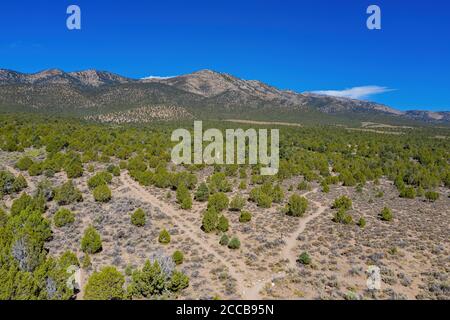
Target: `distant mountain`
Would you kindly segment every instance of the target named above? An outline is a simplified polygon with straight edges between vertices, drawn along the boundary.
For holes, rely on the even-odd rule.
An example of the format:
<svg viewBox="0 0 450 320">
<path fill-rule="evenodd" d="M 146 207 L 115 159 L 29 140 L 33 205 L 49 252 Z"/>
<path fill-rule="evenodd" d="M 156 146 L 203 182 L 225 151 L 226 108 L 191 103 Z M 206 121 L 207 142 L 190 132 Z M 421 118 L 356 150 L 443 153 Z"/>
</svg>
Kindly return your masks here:
<svg viewBox="0 0 450 320">
<path fill-rule="evenodd" d="M 58 69 L 51 69 L 32 74 L 26 74 L 4 69 L 0 69 L 0 85 L 17 84 L 48 85 L 74 85 L 88 87 L 98 87 L 106 85 L 118 84 L 134 82 L 134 80 L 127 78 L 108 72 L 93 70 L 89 70 L 77 72 L 71 72 L 67 73 Z"/>
<path fill-rule="evenodd" d="M 298 122 L 310 121 L 335 123 L 361 121 L 383 121 L 401 123 L 431 123 L 450 124 L 449 112 L 410 111 L 402 112 L 381 104 L 365 101 L 320 95 L 311 93 L 300 93 L 279 89 L 256 80 L 243 80 L 228 74 L 215 72 L 210 70 L 203 70 L 190 74 L 173 77 L 149 77 L 142 79 L 132 79 L 105 71 L 89 70 L 77 72 L 66 72 L 55 69 L 47 70 L 33 74 L 26 74 L 0 68 L 0 110 L 32 110 L 40 112 L 52 112 L 81 115 L 119 114 L 123 117 L 137 112 L 122 112 L 129 110 L 141 108 L 154 116 L 155 112 L 148 109 L 154 107 L 159 111 L 164 106 L 168 106 L 167 114 L 187 115 L 198 118 L 221 119 L 229 118 L 263 120 L 280 120 Z"/>
</svg>

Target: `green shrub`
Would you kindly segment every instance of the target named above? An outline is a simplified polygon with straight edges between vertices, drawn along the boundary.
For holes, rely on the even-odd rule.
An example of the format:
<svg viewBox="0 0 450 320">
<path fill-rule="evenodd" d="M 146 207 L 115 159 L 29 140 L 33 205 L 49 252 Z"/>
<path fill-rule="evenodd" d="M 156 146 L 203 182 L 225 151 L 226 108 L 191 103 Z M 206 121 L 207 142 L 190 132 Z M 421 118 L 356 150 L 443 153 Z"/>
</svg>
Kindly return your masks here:
<svg viewBox="0 0 450 320">
<path fill-rule="evenodd" d="M 15 176 L 11 173 L 8 171 L 0 171 L 0 197 L 4 195 L 10 194 L 14 192 L 13 187 L 13 186 L 15 180 Z"/>
<path fill-rule="evenodd" d="M 171 237 L 169 233 L 166 229 L 163 229 L 160 233 L 158 239 L 161 244 L 169 244 L 171 240 Z"/>
<path fill-rule="evenodd" d="M 232 211 L 239 211 L 244 207 L 245 203 L 245 199 L 240 196 L 241 195 L 235 195 L 237 196 L 233 197 L 230 203 L 229 209 Z"/>
<path fill-rule="evenodd" d="M 439 199 L 439 193 L 437 192 L 431 191 L 429 191 L 425 193 L 425 197 L 428 201 L 433 202 L 434 202 Z"/>
<path fill-rule="evenodd" d="M 306 198 L 298 195 L 294 193 L 289 199 L 286 209 L 286 213 L 291 216 L 298 217 L 302 217 L 305 213 L 307 209 L 308 205 L 308 202 Z"/>
<path fill-rule="evenodd" d="M 12 188 L 14 192 L 19 192 L 28 187 L 28 184 L 25 178 L 21 175 L 19 175 L 14 181 Z"/>
<path fill-rule="evenodd" d="M 240 215 L 239 220 L 241 223 L 245 223 L 251 221 L 252 216 L 250 212 L 246 211 L 242 211 Z"/>
<path fill-rule="evenodd" d="M 100 202 L 108 202 L 110 201 L 112 196 L 111 191 L 107 185 L 99 185 L 93 190 L 93 194 L 95 201 Z"/>
<path fill-rule="evenodd" d="M 221 215 L 218 222 L 217 228 L 218 230 L 223 232 L 227 232 L 229 228 L 229 222 L 227 218 L 223 215 Z"/>
<path fill-rule="evenodd" d="M 99 234 L 96 229 L 92 226 L 89 226 L 85 231 L 84 235 L 81 241 L 81 248 L 83 252 L 90 254 L 94 254 L 102 250 L 102 243 L 101 238 Z"/>
<path fill-rule="evenodd" d="M 0 228 L 4 227 L 4 225 L 5 227 L 9 217 L 7 213 L 0 207 Z"/>
<path fill-rule="evenodd" d="M 43 172 L 42 163 L 38 162 L 34 162 L 28 169 L 28 172 L 30 176 L 38 176 L 42 174 Z"/>
<path fill-rule="evenodd" d="M 265 208 L 269 208 L 272 206 L 272 202 L 273 200 L 271 196 L 265 193 L 261 192 L 257 197 L 256 200 L 258 207 Z"/>
<path fill-rule="evenodd" d="M 80 264 L 76 254 L 69 250 L 67 251 L 66 251 L 60 256 L 59 261 L 59 265 L 64 269 L 66 269 L 71 266 L 80 266 Z"/>
<path fill-rule="evenodd" d="M 413 199 L 416 197 L 416 192 L 414 188 L 412 187 L 406 187 L 402 189 L 401 189 L 400 193 L 400 197 L 402 198 Z"/>
<path fill-rule="evenodd" d="M 213 193 L 218 192 L 230 192 L 231 190 L 231 185 L 226 177 L 225 173 L 220 172 L 216 172 L 218 173 L 214 173 L 210 178 L 209 176 L 209 188 Z"/>
<path fill-rule="evenodd" d="M 113 175 L 114 176 L 120 176 L 120 168 L 117 166 L 110 164 L 107 168 L 107 172 Z"/>
<path fill-rule="evenodd" d="M 208 208 L 204 214 L 202 221 L 202 229 L 207 233 L 209 233 L 215 230 L 216 230 L 218 222 L 219 222 L 219 216 L 215 208 L 211 207 L 212 208 Z"/>
<path fill-rule="evenodd" d="M 84 299 L 87 300 L 122 300 L 125 296 L 125 292 L 123 288 L 125 283 L 125 279 L 123 275 L 114 267 L 109 266 L 107 267 L 103 267 L 99 272 L 95 272 L 90 276 L 85 288 Z"/>
<path fill-rule="evenodd" d="M 181 291 L 189 286 L 189 277 L 187 276 L 183 273 L 176 270 L 172 273 L 172 276 L 167 286 L 170 291 L 175 292 Z"/>
<path fill-rule="evenodd" d="M 141 227 L 145 226 L 146 222 L 146 216 L 145 212 L 142 209 L 138 208 L 131 216 L 131 223 L 136 226 Z"/>
<path fill-rule="evenodd" d="M 233 237 L 228 244 L 228 248 L 235 250 L 240 248 L 241 244 L 238 238 L 237 237 Z"/>
<path fill-rule="evenodd" d="M 26 156 L 25 156 L 18 160 L 18 161 L 15 165 L 16 168 L 22 171 L 26 171 L 32 166 L 34 162 L 33 161 L 30 157 Z"/>
<path fill-rule="evenodd" d="M 366 222 L 365 218 L 361 217 L 358 222 L 358 226 L 362 228 L 364 228 L 366 226 Z"/>
<path fill-rule="evenodd" d="M 228 246 L 229 241 L 230 241 L 229 237 L 225 234 L 223 234 L 220 239 L 219 244 L 223 246 Z"/>
<path fill-rule="evenodd" d="M 353 221 L 353 219 L 351 215 L 346 212 L 345 208 L 340 208 L 335 214 L 333 221 L 337 223 L 347 224 L 351 224 Z"/>
<path fill-rule="evenodd" d="M 20 197 L 14 200 L 11 206 L 10 213 L 13 216 L 18 215 L 23 211 L 24 211 L 28 208 L 34 209 L 32 208 L 33 204 L 33 198 L 24 192 Z"/>
<path fill-rule="evenodd" d="M 152 263 L 147 259 L 142 269 L 132 273 L 132 281 L 129 287 L 129 293 L 132 297 L 143 298 L 141 297 L 148 298 L 160 295 L 166 292 L 177 292 L 189 286 L 189 278 L 181 272 L 174 270 L 171 274 L 167 274 L 167 271 L 163 270 L 157 260 Z"/>
<path fill-rule="evenodd" d="M 91 259 L 89 255 L 89 254 L 86 253 L 83 258 L 81 263 L 81 267 L 84 269 L 88 269 L 91 265 Z"/>
<path fill-rule="evenodd" d="M 344 210 L 348 210 L 352 208 L 352 200 L 350 199 L 346 196 L 342 196 L 336 199 L 335 200 L 332 206 L 332 208 L 336 209 L 340 209 L 343 208 Z"/>
<path fill-rule="evenodd" d="M 239 185 L 239 189 L 242 190 L 246 190 L 247 188 L 247 184 L 245 180 L 242 180 Z"/>
<path fill-rule="evenodd" d="M 381 220 L 386 221 L 392 221 L 393 217 L 393 215 L 392 210 L 386 207 L 381 211 L 380 216 Z"/>
<path fill-rule="evenodd" d="M 208 202 L 208 210 L 209 208 L 213 208 L 218 212 L 220 212 L 228 208 L 229 203 L 229 199 L 228 198 L 224 193 L 220 192 L 214 194 L 209 197 Z"/>
<path fill-rule="evenodd" d="M 59 205 L 66 205 L 71 204 L 75 202 L 79 202 L 83 200 L 81 192 L 76 188 L 71 179 L 61 186 L 60 187 L 55 189 L 55 199 Z"/>
<path fill-rule="evenodd" d="M 176 193 L 176 197 L 177 201 L 180 205 L 182 209 L 187 210 L 192 208 L 192 200 L 191 195 L 187 187 L 183 184 L 181 184 L 177 189 Z"/>
<path fill-rule="evenodd" d="M 173 260 L 175 263 L 175 264 L 179 265 L 183 263 L 184 257 L 183 253 L 180 251 L 178 250 L 174 252 L 172 256 Z"/>
<path fill-rule="evenodd" d="M 283 201 L 284 197 L 284 192 L 281 186 L 279 185 L 277 185 L 273 188 L 272 193 L 273 202 L 277 203 L 281 203 Z"/>
<path fill-rule="evenodd" d="M 59 228 L 65 226 L 74 222 L 75 220 L 75 215 L 68 209 L 64 208 L 60 208 L 55 214 L 53 219 L 55 226 Z"/>
<path fill-rule="evenodd" d="M 310 256 L 307 252 L 304 252 L 300 254 L 297 260 L 300 263 L 304 265 L 310 265 L 312 261 L 311 257 Z"/>
<path fill-rule="evenodd" d="M 309 186 L 307 182 L 304 180 L 302 181 L 298 184 L 297 189 L 301 191 L 308 190 L 309 190 Z"/>
<path fill-rule="evenodd" d="M 208 200 L 209 194 L 209 189 L 206 183 L 205 184 L 204 182 L 200 184 L 195 194 L 195 200 L 199 201 L 200 202 L 204 202 Z"/>
<path fill-rule="evenodd" d="M 43 179 L 38 183 L 36 193 L 38 195 L 43 196 L 46 201 L 50 201 L 54 198 L 55 192 L 53 188 L 52 183 L 47 179 Z"/>
<path fill-rule="evenodd" d="M 94 189 L 99 186 L 102 185 L 106 185 L 111 183 L 112 179 L 112 175 L 108 172 L 100 172 L 92 176 L 88 181 L 88 186 L 90 189 Z"/>
</svg>

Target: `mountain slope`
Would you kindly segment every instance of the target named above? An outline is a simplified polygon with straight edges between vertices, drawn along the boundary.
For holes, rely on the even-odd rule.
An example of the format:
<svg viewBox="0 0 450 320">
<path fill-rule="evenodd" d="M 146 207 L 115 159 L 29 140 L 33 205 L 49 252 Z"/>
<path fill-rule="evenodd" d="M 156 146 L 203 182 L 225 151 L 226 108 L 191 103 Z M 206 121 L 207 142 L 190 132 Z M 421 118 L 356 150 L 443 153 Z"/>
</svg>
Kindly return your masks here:
<svg viewBox="0 0 450 320">
<path fill-rule="evenodd" d="M 0 110 L 28 109 L 40 112 L 55 112 L 63 114 L 88 115 L 104 114 L 132 109 L 167 106 L 171 108 L 181 108 L 181 114 L 188 114 L 198 118 L 223 119 L 228 118 L 266 120 L 278 120 L 298 122 L 307 121 L 338 123 L 356 121 L 375 121 L 425 123 L 449 124 L 449 112 L 410 111 L 402 112 L 381 104 L 365 101 L 281 90 L 256 80 L 243 80 L 228 74 L 220 73 L 209 70 L 203 70 L 190 74 L 167 78 L 154 77 L 140 80 L 132 79 L 108 72 L 93 70 L 66 73 L 55 68 L 32 74 L 26 74 L 15 71 L 0 69 Z"/>
</svg>

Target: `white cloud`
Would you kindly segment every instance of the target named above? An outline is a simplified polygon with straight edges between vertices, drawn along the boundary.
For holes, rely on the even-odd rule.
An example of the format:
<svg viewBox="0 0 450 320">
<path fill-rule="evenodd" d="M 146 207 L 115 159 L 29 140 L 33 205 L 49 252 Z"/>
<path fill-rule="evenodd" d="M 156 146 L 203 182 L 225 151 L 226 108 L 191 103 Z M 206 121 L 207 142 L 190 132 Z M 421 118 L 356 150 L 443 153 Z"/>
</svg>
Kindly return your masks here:
<svg viewBox="0 0 450 320">
<path fill-rule="evenodd" d="M 161 80 L 173 78 L 176 76 L 169 76 L 165 77 L 159 76 L 150 76 L 146 77 L 140 79 L 142 80 L 146 80 L 157 79 Z"/>
<path fill-rule="evenodd" d="M 387 87 L 379 86 L 361 86 L 359 87 L 355 87 L 342 90 L 329 90 L 313 91 L 313 93 L 318 94 L 331 96 L 348 98 L 355 99 L 364 99 L 370 97 L 370 96 L 387 92 L 393 91 L 396 89 L 391 89 Z"/>
</svg>

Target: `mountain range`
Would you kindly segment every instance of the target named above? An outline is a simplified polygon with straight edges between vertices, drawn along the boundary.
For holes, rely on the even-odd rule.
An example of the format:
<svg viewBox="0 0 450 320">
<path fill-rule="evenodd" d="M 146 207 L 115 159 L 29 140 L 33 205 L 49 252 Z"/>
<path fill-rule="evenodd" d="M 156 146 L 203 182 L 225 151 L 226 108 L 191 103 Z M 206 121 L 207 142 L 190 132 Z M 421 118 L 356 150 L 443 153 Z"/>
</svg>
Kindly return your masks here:
<svg viewBox="0 0 450 320">
<path fill-rule="evenodd" d="M 155 112 L 143 112 L 154 116 L 166 108 L 177 114 L 197 118 L 214 119 L 282 120 L 292 122 L 317 122 L 338 123 L 360 121 L 383 121 L 391 123 L 432 124 L 450 124 L 450 112 L 412 111 L 400 111 L 384 105 L 367 101 L 282 90 L 256 80 L 243 80 L 228 74 L 207 70 L 203 70 L 190 74 L 173 77 L 150 77 L 142 79 L 132 79 L 109 72 L 94 70 L 75 72 L 65 72 L 56 68 L 32 74 L 28 74 L 0 68 L 0 111 L 27 111 L 73 115 L 94 118 L 100 116 L 114 115 L 139 114 L 136 110 L 151 109 Z M 169 116 L 166 112 L 165 119 Z"/>
</svg>

